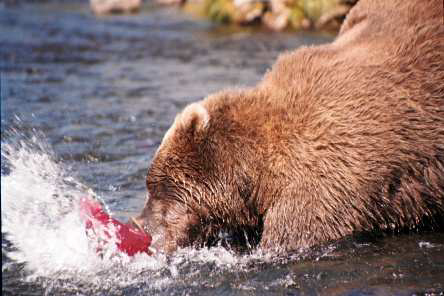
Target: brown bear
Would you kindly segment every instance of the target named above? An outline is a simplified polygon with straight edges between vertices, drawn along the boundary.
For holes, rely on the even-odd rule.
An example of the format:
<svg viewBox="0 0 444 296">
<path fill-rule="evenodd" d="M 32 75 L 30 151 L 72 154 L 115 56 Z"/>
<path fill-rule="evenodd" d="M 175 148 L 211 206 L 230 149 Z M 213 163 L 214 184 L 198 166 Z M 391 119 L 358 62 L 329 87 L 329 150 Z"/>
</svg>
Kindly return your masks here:
<svg viewBox="0 0 444 296">
<path fill-rule="evenodd" d="M 301 48 L 283 55 L 255 88 L 223 91 L 186 107 L 166 134 L 152 162 L 146 179 L 149 195 L 141 215 L 133 219 L 133 223 L 152 234 L 156 240 L 155 247 L 169 252 L 184 246 L 209 243 L 223 233 L 256 238 L 261 248 L 280 251 L 291 251 L 324 243 L 357 233 L 390 230 L 414 229 L 426 223 L 440 229 L 444 211 L 444 33 L 442 0 L 361 0 L 349 13 L 336 40 L 331 44 Z"/>
</svg>

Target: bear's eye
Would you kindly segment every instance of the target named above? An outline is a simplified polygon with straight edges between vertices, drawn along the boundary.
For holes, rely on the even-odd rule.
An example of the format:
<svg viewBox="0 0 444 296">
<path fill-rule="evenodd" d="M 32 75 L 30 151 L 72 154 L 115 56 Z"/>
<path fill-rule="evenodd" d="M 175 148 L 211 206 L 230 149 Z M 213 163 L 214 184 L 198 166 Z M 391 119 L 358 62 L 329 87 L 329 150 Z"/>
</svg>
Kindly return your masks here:
<svg viewBox="0 0 444 296">
<path fill-rule="evenodd" d="M 181 186 L 177 184 L 169 177 L 166 177 L 156 182 L 150 183 L 149 192 L 151 197 L 155 199 L 176 203 L 183 203 L 186 199 L 188 191 Z"/>
<path fill-rule="evenodd" d="M 165 178 L 161 178 L 156 176 L 149 176 L 151 177 L 147 178 L 146 185 L 147 183 L 147 189 L 151 198 L 159 199 L 160 198 L 168 192 L 168 186 L 166 180 L 165 182 Z"/>
</svg>

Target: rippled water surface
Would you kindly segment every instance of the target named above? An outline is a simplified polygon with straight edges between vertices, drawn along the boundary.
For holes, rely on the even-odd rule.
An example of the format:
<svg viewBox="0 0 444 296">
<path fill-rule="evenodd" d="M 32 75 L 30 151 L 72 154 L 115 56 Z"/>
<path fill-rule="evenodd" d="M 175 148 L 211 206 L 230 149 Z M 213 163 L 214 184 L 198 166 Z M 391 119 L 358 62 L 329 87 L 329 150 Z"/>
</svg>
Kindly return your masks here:
<svg viewBox="0 0 444 296">
<path fill-rule="evenodd" d="M 139 255 L 133 258 L 117 255 L 111 250 L 101 258 L 91 249 L 78 214 L 77 201 L 85 195 L 95 195 L 105 203 L 113 216 L 124 221 L 141 210 L 145 195 L 145 174 L 154 153 L 174 117 L 186 104 L 200 99 L 212 92 L 229 87 L 254 85 L 271 65 L 280 52 L 306 45 L 328 42 L 332 37 L 297 33 L 272 33 L 249 29 L 223 28 L 189 18 L 174 8 L 158 7 L 146 2 L 140 14 L 128 16 L 93 17 L 85 1 L 27 2 L 0 3 L 0 32 L 2 172 L 1 182 L 2 220 L 2 295 L 13 295 L 318 295 L 444 295 L 444 233 L 434 233 L 401 235 L 372 238 L 349 239 L 316 249 L 279 258 L 253 250 L 250 254 L 239 255 L 220 247 L 201 250 L 185 249 L 170 257 Z"/>
</svg>

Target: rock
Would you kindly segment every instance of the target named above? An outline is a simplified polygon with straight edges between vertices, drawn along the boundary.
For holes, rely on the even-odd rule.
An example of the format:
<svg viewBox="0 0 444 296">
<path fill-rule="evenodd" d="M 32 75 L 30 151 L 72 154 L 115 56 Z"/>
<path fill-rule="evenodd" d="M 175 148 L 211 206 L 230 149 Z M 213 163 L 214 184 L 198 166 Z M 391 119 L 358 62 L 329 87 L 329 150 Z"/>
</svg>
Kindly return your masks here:
<svg viewBox="0 0 444 296">
<path fill-rule="evenodd" d="M 159 2 L 170 3 L 186 3 L 185 9 L 195 12 L 199 15 L 207 17 L 213 21 L 220 23 L 233 23 L 243 25 L 251 24 L 260 19 L 264 25 L 273 30 L 278 31 L 283 30 L 290 26 L 293 29 L 308 29 L 312 28 L 319 29 L 327 27 L 332 29 L 338 27 L 347 13 L 357 0 L 155 0 Z"/>
<path fill-rule="evenodd" d="M 90 0 L 91 10 L 97 15 L 101 15 L 117 13 L 132 13 L 138 11 L 140 8 L 142 0 Z"/>
<path fill-rule="evenodd" d="M 234 2 L 236 9 L 235 18 L 235 22 L 241 24 L 248 24 L 253 22 L 261 17 L 265 8 L 263 2 L 254 1 L 248 0 L 235 0 Z"/>
<path fill-rule="evenodd" d="M 269 28 L 276 31 L 280 31 L 284 29 L 288 26 L 289 21 L 290 11 L 289 9 L 284 9 L 286 10 L 282 10 L 279 14 L 270 12 L 266 12 L 263 17 L 263 23 Z"/>
<path fill-rule="evenodd" d="M 356 1 L 354 0 L 270 0 L 271 14 L 267 15 L 263 22 L 268 26 L 276 30 L 281 30 L 287 26 L 286 21 L 283 19 L 284 15 L 288 15 L 289 20 L 288 21 L 290 26 L 294 29 L 308 29 L 312 27 L 317 29 L 330 28 L 339 28 L 343 18 L 345 16 Z"/>
<path fill-rule="evenodd" d="M 260 19 L 263 14 L 265 7 L 264 3 L 260 1 L 254 0 L 206 0 L 203 5 L 203 9 L 201 11 L 212 20 L 221 23 L 233 23 L 237 24 L 244 25 L 250 24 L 259 19 Z M 198 8 L 193 10 L 199 10 Z"/>
</svg>

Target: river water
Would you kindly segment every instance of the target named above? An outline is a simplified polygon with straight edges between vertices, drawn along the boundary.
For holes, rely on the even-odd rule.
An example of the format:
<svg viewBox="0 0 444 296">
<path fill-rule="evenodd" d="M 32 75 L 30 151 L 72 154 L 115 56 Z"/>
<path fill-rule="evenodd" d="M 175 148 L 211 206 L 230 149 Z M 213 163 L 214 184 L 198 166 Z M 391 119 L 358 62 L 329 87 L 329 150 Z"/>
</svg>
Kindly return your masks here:
<svg viewBox="0 0 444 296">
<path fill-rule="evenodd" d="M 271 65 L 279 53 L 302 46 L 329 42 L 333 37 L 320 34 L 274 33 L 245 28 L 219 27 L 202 20 L 192 19 L 174 8 L 145 3 L 138 15 L 97 17 L 91 15 L 87 1 L 0 1 L 1 138 L 2 168 L 1 178 L 2 226 L 2 295 L 444 295 L 444 233 L 416 233 L 347 239 L 311 250 L 279 257 L 256 250 L 241 255 L 221 247 L 197 250 L 189 248 L 180 250 L 172 256 L 157 255 L 153 257 L 140 255 L 130 258 L 109 251 L 100 257 L 92 249 L 78 215 L 77 200 L 86 195 L 93 195 L 102 200 L 114 217 L 124 221 L 141 210 L 145 196 L 145 174 L 155 151 L 174 117 L 186 104 L 200 99 L 212 92 L 229 87 L 253 86 Z"/>
</svg>

